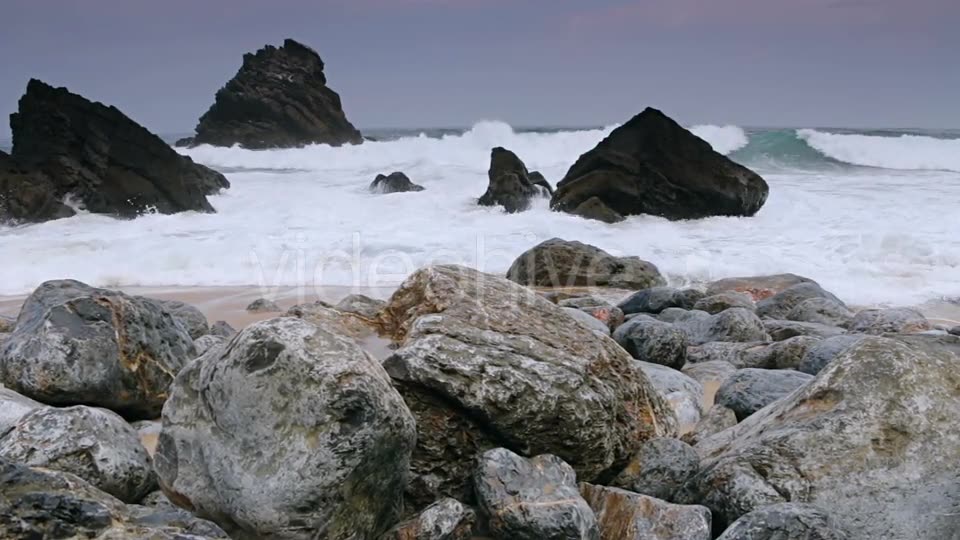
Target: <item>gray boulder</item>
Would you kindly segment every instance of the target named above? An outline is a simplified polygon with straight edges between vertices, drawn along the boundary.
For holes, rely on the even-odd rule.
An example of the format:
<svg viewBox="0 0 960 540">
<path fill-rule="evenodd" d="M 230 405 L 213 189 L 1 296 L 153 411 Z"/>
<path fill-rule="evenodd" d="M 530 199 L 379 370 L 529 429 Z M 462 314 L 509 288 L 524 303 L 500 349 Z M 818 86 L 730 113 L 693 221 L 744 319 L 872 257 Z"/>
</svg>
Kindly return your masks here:
<svg viewBox="0 0 960 540">
<path fill-rule="evenodd" d="M 640 313 L 647 313 L 658 314 L 667 308 L 680 308 L 689 311 L 705 295 L 696 289 L 678 289 L 671 287 L 661 286 L 643 289 L 634 293 L 622 301 L 618 306 L 625 314 Z"/>
<path fill-rule="evenodd" d="M 75 474 L 102 490 L 126 502 L 137 502 L 156 486 L 150 459 L 135 430 L 119 416 L 107 410 L 81 406 L 65 408 L 45 407 L 36 409 L 27 414 L 0 438 L 0 457 L 34 467 L 42 467 Z"/>
<path fill-rule="evenodd" d="M 671 324 L 644 317 L 635 317 L 617 328 L 613 333 L 613 339 L 635 358 L 639 360 L 666 366 L 677 370 L 681 369 L 686 362 L 687 342 L 687 335 L 680 329 Z"/>
<path fill-rule="evenodd" d="M 617 223 L 625 220 L 624 216 L 611 208 L 598 197 L 594 196 L 587 199 L 574 208 L 570 213 L 584 218 L 596 220 L 610 224 Z"/>
<path fill-rule="evenodd" d="M 228 340 L 224 337 L 213 335 L 206 335 L 194 340 L 194 344 L 197 356 L 201 356 L 211 349 L 224 343 Z"/>
<path fill-rule="evenodd" d="M 14 427 L 21 418 L 34 410 L 45 407 L 45 405 L 4 387 L 0 386 L 0 437 Z"/>
<path fill-rule="evenodd" d="M 827 338 L 844 334 L 847 332 L 843 328 L 816 323 L 782 320 L 768 319 L 764 319 L 763 324 L 771 339 L 775 341 L 782 341 L 799 336 L 808 336 L 818 338 Z"/>
<path fill-rule="evenodd" d="M 580 487 L 581 493 L 595 513 L 601 533 L 601 538 L 606 540 L 711 540 L 711 513 L 705 506 L 672 504 L 652 497 L 617 488 L 581 483 Z"/>
<path fill-rule="evenodd" d="M 743 308 L 731 308 L 717 314 L 710 315 L 700 311 L 691 311 L 689 316 L 678 320 L 674 323 L 687 334 L 688 340 L 691 345 L 699 345 L 713 341 L 736 342 L 769 341 L 769 336 L 765 330 L 763 322 L 752 312 Z"/>
<path fill-rule="evenodd" d="M 792 370 L 776 370 L 747 368 L 742 369 L 730 376 L 718 390 L 716 396 L 716 403 L 733 410 L 741 421 L 767 405 L 782 398 L 814 378 L 810 375 Z"/>
<path fill-rule="evenodd" d="M 677 439 L 667 438 L 656 438 L 644 443 L 633 457 L 628 465 L 610 484 L 614 486 L 667 501 L 673 501 L 676 493 L 691 479 L 695 476 L 699 469 L 699 456 L 691 446 Z"/>
<path fill-rule="evenodd" d="M 386 305 L 385 301 L 373 298 L 360 294 L 352 294 L 347 296 L 334 306 L 335 309 L 345 313 L 350 313 L 370 319 L 375 318 L 380 309 Z"/>
<path fill-rule="evenodd" d="M 774 319 L 784 319 L 793 309 L 806 300 L 813 298 L 826 298 L 842 305 L 844 304 L 835 296 L 824 289 L 814 282 L 802 282 L 786 288 L 772 296 L 759 301 L 757 305 L 757 314 L 762 317 Z"/>
<path fill-rule="evenodd" d="M 388 175 L 378 174 L 370 185 L 369 190 L 373 193 L 388 194 L 402 192 L 416 192 L 423 191 L 425 188 L 412 182 L 403 172 L 393 172 Z"/>
<path fill-rule="evenodd" d="M 131 419 L 156 418 L 167 397 L 167 390 L 174 377 L 184 364 L 195 356 L 193 342 L 184 327 L 167 311 L 151 301 L 108 290 L 94 288 L 73 280 L 47 281 L 36 289 L 24 302 L 16 329 L 0 350 L 0 382 L 20 393 L 44 403 L 59 405 L 87 404 L 109 408 Z"/>
<path fill-rule="evenodd" d="M 153 540 L 189 540 L 226 539 L 226 534 L 214 524 L 195 517 L 186 512 L 126 505 L 114 497 L 97 489 L 81 478 L 72 474 L 44 468 L 31 467 L 0 458 L 0 538 L 23 539 L 50 539 L 95 538 L 102 540 L 148 539 Z"/>
<path fill-rule="evenodd" d="M 960 326 L 951 327 L 948 331 L 949 334 L 957 336 L 960 336 Z"/>
<path fill-rule="evenodd" d="M 640 361 L 635 362 L 673 410 L 679 425 L 679 434 L 693 428 L 699 422 L 703 408 L 704 388 L 699 382 L 681 372 L 671 368 L 656 364 Z"/>
<path fill-rule="evenodd" d="M 226 338 L 230 338 L 236 334 L 236 330 L 228 323 L 225 321 L 220 320 L 213 324 L 210 329 L 210 335 L 220 336 Z"/>
<path fill-rule="evenodd" d="M 546 454 L 526 459 L 502 447 L 484 452 L 473 476 L 477 499 L 481 511 L 488 520 L 490 531 L 494 537 L 517 540 L 567 539 L 574 540 L 601 540 L 594 513 L 580 494 L 573 468 L 556 456 Z"/>
<path fill-rule="evenodd" d="M 671 409 L 627 353 L 613 341 L 574 321 L 559 307 L 532 291 L 502 278 L 459 266 L 432 266 L 417 271 L 403 283 L 380 314 L 378 324 L 399 348 L 383 363 L 418 421 L 418 441 L 412 464 L 413 479 L 409 493 L 417 508 L 446 496 L 470 502 L 469 478 L 478 454 L 501 445 L 525 456 L 552 453 L 569 463 L 583 479 L 592 479 L 620 470 L 643 440 L 676 433 L 676 420 Z"/>
<path fill-rule="evenodd" d="M 734 411 L 722 405 L 713 405 L 702 417 L 700 421 L 693 430 L 683 435 L 682 440 L 691 445 L 695 445 L 702 441 L 738 424 L 738 420 Z"/>
<path fill-rule="evenodd" d="M 957 373 L 958 357 L 934 343 L 910 343 L 879 337 L 867 337 L 843 352 L 812 381 L 779 402 L 751 416 L 732 429 L 701 442 L 696 448 L 702 457 L 700 474 L 686 486 L 684 500 L 701 502 L 713 510 L 715 518 L 722 526 L 766 505 L 783 502 L 804 502 L 827 508 L 852 539 L 951 538 L 960 528 L 960 518 L 954 510 L 960 505 L 960 469 L 952 465 L 960 458 L 960 438 L 954 428 L 960 409 Z"/>
<path fill-rule="evenodd" d="M 174 319 L 182 324 L 192 339 L 196 339 L 209 333 L 210 327 L 206 317 L 197 307 L 186 303 L 174 300 L 160 300 L 145 298 L 158 304 L 172 315 Z"/>
<path fill-rule="evenodd" d="M 398 520 L 398 507 L 416 437 L 414 420 L 379 363 L 350 339 L 303 320 L 285 317 L 252 324 L 235 337 L 228 348 L 215 348 L 188 365 L 177 378 L 163 412 L 163 426 L 154 460 L 161 487 L 173 502 L 215 522 L 236 538 L 341 538 L 378 536 Z"/>
<path fill-rule="evenodd" d="M 793 369 L 797 368 L 808 350 L 821 341 L 818 337 L 800 335 L 784 340 L 743 349 L 732 359 L 732 363 L 739 368 L 788 369 Z"/>
<path fill-rule="evenodd" d="M 847 349 L 862 340 L 865 336 L 858 334 L 848 334 L 830 337 L 821 340 L 812 345 L 807 351 L 796 368 L 799 371 L 812 375 L 816 375 L 838 356 Z"/>
<path fill-rule="evenodd" d="M 615 257 L 596 247 L 578 242 L 554 238 L 541 243 L 522 254 L 514 261 L 507 273 L 507 279 L 523 285 L 542 287 L 572 287 L 579 286 L 614 287 L 628 289 L 641 289 L 665 284 L 664 279 L 655 265 L 635 257 Z"/>
<path fill-rule="evenodd" d="M 791 309 L 784 317 L 788 320 L 816 323 L 843 328 L 848 328 L 854 317 L 854 313 L 841 302 L 830 298 L 817 297 L 804 300 Z"/>
<path fill-rule="evenodd" d="M 429 506 L 416 516 L 395 526 L 379 538 L 379 540 L 469 540 L 474 537 L 474 529 L 476 525 L 476 516 L 474 510 L 454 499 L 445 498 Z"/>
<path fill-rule="evenodd" d="M 717 540 L 847 540 L 848 537 L 831 516 L 821 509 L 813 505 L 801 503 L 779 503 L 766 506 L 745 515 L 732 524 Z"/>
<path fill-rule="evenodd" d="M 692 309 L 704 311 L 712 314 L 716 314 L 730 308 L 737 307 L 755 311 L 757 306 L 749 294 L 740 292 L 728 291 L 705 297 L 696 302 Z"/>
<path fill-rule="evenodd" d="M 259 298 L 250 303 L 246 308 L 246 311 L 252 313 L 270 313 L 282 311 L 282 308 L 274 301 L 264 298 Z"/>
<path fill-rule="evenodd" d="M 562 307 L 561 309 L 570 316 L 599 335 L 606 336 L 610 336 L 610 328 L 602 321 L 594 317 L 588 313 L 577 308 L 567 307 Z"/>
<path fill-rule="evenodd" d="M 887 333 L 901 333 L 905 334 L 921 332 L 933 329 L 931 323 L 917 310 L 910 308 L 893 308 L 889 309 L 869 309 L 858 312 L 851 322 L 849 328 L 851 333 L 861 333 L 875 335 Z"/>
<path fill-rule="evenodd" d="M 748 293 L 756 302 L 771 297 L 792 286 L 802 283 L 815 283 L 812 279 L 793 274 L 786 273 L 773 275 L 725 278 L 713 282 L 708 285 L 706 291 L 707 296 L 730 291 Z"/>
</svg>

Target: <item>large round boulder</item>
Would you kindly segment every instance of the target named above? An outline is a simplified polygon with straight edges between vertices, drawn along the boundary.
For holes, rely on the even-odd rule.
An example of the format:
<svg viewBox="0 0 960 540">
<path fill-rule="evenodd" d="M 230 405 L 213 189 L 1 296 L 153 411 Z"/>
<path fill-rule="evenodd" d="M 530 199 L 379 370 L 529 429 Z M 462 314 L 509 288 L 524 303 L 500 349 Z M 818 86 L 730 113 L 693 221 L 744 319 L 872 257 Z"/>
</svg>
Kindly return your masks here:
<svg viewBox="0 0 960 540">
<path fill-rule="evenodd" d="M 507 279 L 524 285 L 542 287 L 613 287 L 629 289 L 642 289 L 666 284 L 664 279 L 655 265 L 635 257 L 615 257 L 596 247 L 578 242 L 554 238 L 541 243 L 522 254 L 514 261 L 507 273 Z"/>
<path fill-rule="evenodd" d="M 351 340 L 307 321 L 286 316 L 250 325 L 231 340 L 229 347 L 217 347 L 188 365 L 178 376 L 163 412 L 163 423 L 154 460 L 160 484 L 171 501 L 213 521 L 238 538 L 372 538 L 397 522 L 397 513 L 416 436 L 414 420 L 379 363 Z"/>
<path fill-rule="evenodd" d="M 418 507 L 444 496 L 470 502 L 469 478 L 477 456 L 487 449 L 501 446 L 525 456 L 553 453 L 571 465 L 583 480 L 593 480 L 614 474 L 624 466 L 640 443 L 650 438 L 675 434 L 677 422 L 670 408 L 629 355 L 612 340 L 571 319 L 562 309 L 531 290 L 499 277 L 458 266 L 432 266 L 417 271 L 402 284 L 379 315 L 382 328 L 398 347 L 384 365 L 418 420 L 417 449 L 413 458 L 411 496 Z"/>
<path fill-rule="evenodd" d="M 194 345 L 186 329 L 167 311 L 154 301 L 96 288 L 71 280 L 45 282 L 32 293 L 23 304 L 16 328 L 0 351 L 0 382 L 22 394 L 48 404 L 64 405 L 87 404 L 111 409 L 130 419 L 157 418 L 167 397 L 167 389 L 182 366 L 195 356 Z"/>
<path fill-rule="evenodd" d="M 763 507 L 741 517 L 728 528 L 717 540 L 847 540 L 848 536 L 839 527 L 835 520 L 825 511 L 813 505 L 801 503 L 779 503 Z"/>
</svg>

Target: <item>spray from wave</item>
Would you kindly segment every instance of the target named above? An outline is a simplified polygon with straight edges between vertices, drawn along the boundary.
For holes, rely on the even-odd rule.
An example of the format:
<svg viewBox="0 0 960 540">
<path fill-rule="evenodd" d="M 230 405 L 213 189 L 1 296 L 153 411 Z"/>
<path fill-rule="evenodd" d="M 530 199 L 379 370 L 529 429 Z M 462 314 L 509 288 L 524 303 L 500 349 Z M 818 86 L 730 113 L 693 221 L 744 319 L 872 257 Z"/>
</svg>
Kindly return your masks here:
<svg viewBox="0 0 960 540">
<path fill-rule="evenodd" d="M 905 170 L 939 170 L 960 171 L 960 139 L 946 139 L 906 134 L 895 136 L 883 136 L 856 134 L 842 134 L 828 133 L 810 129 L 797 130 L 797 136 L 816 150 L 829 158 L 857 165 Z"/>
</svg>

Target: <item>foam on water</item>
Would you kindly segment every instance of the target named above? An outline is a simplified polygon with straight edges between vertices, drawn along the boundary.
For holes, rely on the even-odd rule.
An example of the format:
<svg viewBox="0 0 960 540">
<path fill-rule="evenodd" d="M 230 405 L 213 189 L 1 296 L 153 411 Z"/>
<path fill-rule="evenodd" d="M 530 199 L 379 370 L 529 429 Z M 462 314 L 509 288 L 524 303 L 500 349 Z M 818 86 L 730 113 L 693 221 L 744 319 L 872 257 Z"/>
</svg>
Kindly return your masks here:
<svg viewBox="0 0 960 540">
<path fill-rule="evenodd" d="M 896 136 L 881 136 L 857 134 L 842 134 L 830 133 L 809 129 L 797 130 L 797 135 L 813 148 L 831 158 L 858 165 L 907 170 L 939 170 L 960 171 L 960 139 L 947 139 L 907 134 Z"/>
<path fill-rule="evenodd" d="M 24 294 L 46 279 L 70 277 L 101 286 L 234 285 L 394 285 L 415 268 L 434 262 L 467 264 L 491 272 L 504 272 L 514 258 L 536 243 L 555 236 L 587 242 L 617 254 L 637 255 L 655 262 L 674 283 L 698 282 L 730 276 L 791 271 L 812 277 L 848 301 L 860 304 L 880 303 L 913 304 L 935 297 L 960 295 L 960 214 L 955 209 L 960 193 L 960 174 L 940 171 L 759 169 L 772 187 L 767 205 L 753 218 L 716 218 L 678 223 L 642 215 L 612 226 L 550 211 L 544 199 L 526 213 L 508 215 L 495 208 L 477 207 L 475 200 L 485 189 L 490 147 L 502 144 L 555 184 L 579 155 L 596 145 L 612 128 L 554 133 L 516 133 L 506 124 L 485 121 L 464 134 L 432 138 L 424 136 L 338 148 L 319 146 L 285 150 L 251 151 L 235 148 L 200 147 L 187 151 L 195 160 L 225 170 L 234 187 L 210 199 L 218 214 L 147 215 L 129 222 L 90 214 L 36 225 L 0 229 L 0 294 Z M 423 192 L 375 195 L 366 191 L 375 174 L 401 170 L 427 189 Z M 718 149 L 728 153 L 742 147 L 747 136 L 737 127 L 699 127 L 695 130 Z"/>
</svg>

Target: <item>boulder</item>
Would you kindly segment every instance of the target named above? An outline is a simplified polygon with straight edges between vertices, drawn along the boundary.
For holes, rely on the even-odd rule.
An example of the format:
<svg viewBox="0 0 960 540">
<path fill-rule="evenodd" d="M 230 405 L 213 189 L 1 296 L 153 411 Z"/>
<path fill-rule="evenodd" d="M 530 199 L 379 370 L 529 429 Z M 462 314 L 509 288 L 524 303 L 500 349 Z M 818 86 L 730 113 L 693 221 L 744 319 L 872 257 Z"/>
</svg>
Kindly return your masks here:
<svg viewBox="0 0 960 540">
<path fill-rule="evenodd" d="M 731 308 L 714 315 L 710 315 L 701 311 L 691 311 L 677 320 L 673 323 L 687 335 L 688 341 L 691 345 L 701 345 L 705 343 L 717 341 L 736 342 L 769 341 L 769 336 L 765 330 L 763 322 L 751 311 L 744 308 Z"/>
<path fill-rule="evenodd" d="M 733 410 L 741 421 L 767 405 L 784 397 L 814 378 L 810 375 L 792 370 L 775 370 L 751 368 L 739 370 L 726 379 L 716 393 L 716 403 Z"/>
<path fill-rule="evenodd" d="M 644 289 L 636 292 L 621 302 L 618 306 L 625 314 L 642 313 L 658 314 L 669 308 L 680 308 L 688 311 L 703 297 L 703 293 L 695 289 L 679 289 L 661 286 Z"/>
<path fill-rule="evenodd" d="M 23 223 L 41 222 L 75 215 L 75 211 L 63 202 L 63 195 L 59 193 L 56 183 L 42 171 L 21 165 L 7 154 L 0 150 L 0 224 L 17 225 Z"/>
<path fill-rule="evenodd" d="M 786 320 L 816 323 L 837 327 L 848 328 L 854 317 L 854 313 L 841 302 L 828 298 L 821 298 L 817 297 L 804 300 L 791 309 L 785 316 Z"/>
<path fill-rule="evenodd" d="M 529 208 L 533 198 L 539 196 L 549 196 L 553 192 L 542 175 L 532 180 L 523 162 L 512 152 L 501 147 L 494 147 L 491 152 L 491 162 L 488 174 L 489 184 L 487 190 L 478 200 L 478 204 L 482 206 L 503 206 L 508 213 L 521 212 Z M 535 182 L 546 184 L 545 188 Z"/>
<path fill-rule="evenodd" d="M 678 422 L 678 432 L 682 434 L 694 427 L 700 420 L 704 395 L 704 388 L 699 382 L 679 371 L 660 365 L 637 360 L 636 365 L 640 368 L 673 410 Z"/>
<path fill-rule="evenodd" d="M 845 334 L 826 338 L 818 341 L 810 346 L 802 358 L 796 368 L 799 371 L 812 375 L 816 375 L 838 356 L 847 349 L 862 340 L 865 336 L 857 334 Z"/>
<path fill-rule="evenodd" d="M 337 310 L 346 313 L 350 313 L 370 319 L 374 319 L 379 311 L 386 305 L 385 301 L 373 298 L 360 294 L 352 294 L 347 296 L 333 307 Z"/>
<path fill-rule="evenodd" d="M 788 273 L 774 275 L 743 277 L 736 277 L 720 279 L 709 284 L 706 290 L 706 295 L 714 295 L 726 292 L 742 292 L 750 295 L 755 303 L 768 298 L 794 285 L 802 283 L 816 283 L 811 279 L 793 274 Z"/>
<path fill-rule="evenodd" d="M 136 431 L 119 416 L 107 410 L 82 406 L 65 408 L 45 407 L 36 409 L 27 414 L 0 438 L 0 457 L 34 467 L 42 467 L 75 474 L 102 490 L 128 503 L 137 502 L 156 486 L 149 456 L 142 445 Z"/>
<path fill-rule="evenodd" d="M 960 336 L 960 325 L 950 328 L 948 331 L 949 334 L 957 336 Z"/>
<path fill-rule="evenodd" d="M 636 317 L 619 326 L 613 333 L 614 340 L 636 359 L 669 367 L 678 370 L 682 368 L 686 362 L 687 344 L 687 336 L 685 332 L 671 324 L 645 317 Z"/>
<path fill-rule="evenodd" d="M 0 437 L 14 427 L 19 421 L 23 417 L 34 410 L 45 406 L 41 403 L 37 402 L 10 389 L 0 386 Z"/>
<path fill-rule="evenodd" d="M 224 343 L 228 340 L 222 336 L 210 335 L 206 335 L 194 340 L 194 346 L 196 350 L 196 356 L 201 356 L 211 349 Z"/>
<path fill-rule="evenodd" d="M 475 512 L 455 499 L 445 498 L 429 506 L 416 516 L 395 526 L 379 538 L 379 540 L 470 540 L 473 536 L 476 520 Z"/>
<path fill-rule="evenodd" d="M 823 339 L 845 334 L 847 332 L 842 328 L 818 323 L 769 319 L 763 319 L 763 326 L 769 334 L 771 339 L 775 341 L 782 341 L 801 336 L 805 336 Z"/>
<path fill-rule="evenodd" d="M 245 308 L 247 312 L 254 313 L 273 313 L 282 311 L 282 308 L 274 301 L 264 298 L 258 298 L 252 302 Z"/>
<path fill-rule="evenodd" d="M 617 488 L 581 483 L 580 487 L 581 493 L 595 513 L 600 530 L 600 539 L 606 540 L 711 540 L 711 515 L 709 510 L 702 506 L 673 504 L 648 496 Z"/>
<path fill-rule="evenodd" d="M 739 369 L 746 368 L 781 369 L 796 369 L 809 349 L 820 342 L 820 338 L 809 336 L 796 336 L 785 340 L 771 343 L 759 342 L 736 343 L 724 342 L 715 342 L 707 343 L 697 347 L 691 347 L 688 351 L 688 362 L 695 363 L 709 361 L 722 361 L 727 362 Z"/>
<path fill-rule="evenodd" d="M 578 242 L 554 238 L 541 243 L 522 254 L 514 261 L 507 273 L 507 279 L 524 285 L 540 287 L 611 287 L 631 289 L 641 289 L 664 284 L 664 279 L 655 265 L 635 257 L 615 257 L 596 247 Z"/>
<path fill-rule="evenodd" d="M 147 539 L 154 540 L 188 540 L 226 539 L 226 534 L 214 524 L 192 516 L 185 512 L 126 505 L 114 497 L 97 489 L 81 478 L 72 474 L 44 468 L 31 467 L 0 458 L 0 538 L 41 539 L 94 538 L 105 540 Z"/>
<path fill-rule="evenodd" d="M 606 336 L 610 336 L 610 329 L 605 323 L 586 312 L 576 308 L 566 307 L 562 307 L 561 309 L 570 316 L 582 324 L 586 326 L 599 335 Z"/>
<path fill-rule="evenodd" d="M 841 306 L 845 306 L 838 298 L 824 289 L 814 282 L 802 282 L 786 288 L 775 294 L 758 302 L 756 311 L 759 316 L 772 319 L 785 319 L 789 313 L 801 303 L 812 298 L 825 298 Z"/>
<path fill-rule="evenodd" d="M 220 320 L 213 324 L 210 328 L 210 334 L 216 336 L 227 338 L 231 338 L 232 336 L 236 334 L 236 330 L 228 323 L 225 321 Z"/>
<path fill-rule="evenodd" d="M 890 309 L 869 309 L 858 312 L 849 325 L 849 331 L 853 333 L 860 333 L 876 335 L 887 333 L 913 333 L 926 331 L 932 329 L 930 322 L 917 310 L 910 308 L 892 308 Z"/>
<path fill-rule="evenodd" d="M 39 206 L 27 212 L 38 220 L 69 214 L 59 203 L 68 194 L 89 212 L 131 217 L 147 212 L 168 214 L 187 211 L 214 212 L 206 197 L 228 187 L 229 183 L 224 176 L 177 153 L 163 141 L 113 107 L 90 101 L 63 88 L 56 88 L 32 79 L 19 103 L 19 110 L 10 117 L 13 140 L 12 158 L 28 171 L 39 171 L 52 185 L 43 182 L 30 187 L 42 193 L 28 196 L 27 201 Z M 13 195 L 14 200 L 24 200 L 21 193 Z"/>
<path fill-rule="evenodd" d="M 729 291 L 705 297 L 696 302 L 692 309 L 697 310 L 704 311 L 711 314 L 716 314 L 730 308 L 737 307 L 746 309 L 754 312 L 757 306 L 749 294 L 741 292 Z"/>
<path fill-rule="evenodd" d="M 469 477 L 477 456 L 487 449 L 502 446 L 522 455 L 555 454 L 572 466 L 580 477 L 593 480 L 615 474 L 624 466 L 637 446 L 651 437 L 674 435 L 677 423 L 670 408 L 628 354 L 613 341 L 572 320 L 559 307 L 530 290 L 505 279 L 458 266 L 433 266 L 416 271 L 402 284 L 379 315 L 380 328 L 399 346 L 383 363 L 418 420 L 418 441 L 412 464 L 413 482 L 409 493 L 418 508 L 446 495 L 470 503 Z"/>
<path fill-rule="evenodd" d="M 130 419 L 157 418 L 167 397 L 167 389 L 182 366 L 196 355 L 188 332 L 165 310 L 152 301 L 86 285 L 72 280 L 44 282 L 24 301 L 16 329 L 0 350 L 0 382 L 20 393 L 44 403 L 59 405 L 87 404 L 108 408 Z"/>
<path fill-rule="evenodd" d="M 558 184 L 550 205 L 555 209 L 570 213 L 591 197 L 596 197 L 621 216 L 648 214 L 674 219 L 694 219 L 712 216 L 750 216 L 756 213 L 766 201 L 768 190 L 766 182 L 757 174 L 714 151 L 708 143 L 693 134 L 656 109 L 648 108 L 616 129 L 593 149 L 581 156 Z"/>
<path fill-rule="evenodd" d="M 334 146 L 363 143 L 361 133 L 346 119 L 339 95 L 327 86 L 323 61 L 314 50 L 292 39 L 286 39 L 280 48 L 268 45 L 253 54 L 244 54 L 241 69 L 216 93 L 214 105 L 200 118 L 194 137 L 177 141 L 178 145 L 197 145 L 232 146 L 237 144 L 252 149 L 305 146 L 311 144 L 326 144 Z"/>
<path fill-rule="evenodd" d="M 12 332 L 15 327 L 16 323 L 16 318 L 12 317 L 8 317 L 0 314 L 0 334 L 4 334 Z"/>
<path fill-rule="evenodd" d="M 423 191 L 424 187 L 413 183 L 403 172 L 394 172 L 388 175 L 378 174 L 375 179 L 371 184 L 369 188 L 370 192 L 385 194 L 401 192 L 416 192 Z"/>
<path fill-rule="evenodd" d="M 637 493 L 646 495 L 667 501 L 673 501 L 675 494 L 699 471 L 699 456 L 691 446 L 677 439 L 667 438 L 656 438 L 648 441 L 642 445 L 625 469 L 612 481 L 611 485 Z"/>
<path fill-rule="evenodd" d="M 610 224 L 617 223 L 625 220 L 624 216 L 612 209 L 597 196 L 592 196 L 581 203 L 568 213 L 588 219 L 595 220 Z"/>
<path fill-rule="evenodd" d="M 717 405 L 712 406 L 702 417 L 700 421 L 693 430 L 683 435 L 682 440 L 688 444 L 695 445 L 701 441 L 713 436 L 733 426 L 737 425 L 738 420 L 734 411 L 722 405 Z"/>
<path fill-rule="evenodd" d="M 474 474 L 474 482 L 478 504 L 482 513 L 488 521 L 489 530 L 495 538 L 522 540 L 556 539 L 585 540 L 599 540 L 600 536 L 595 516 L 585 500 L 580 496 L 575 473 L 572 467 L 556 456 L 547 454 L 526 459 L 504 448 L 496 448 L 483 453 Z"/>
<path fill-rule="evenodd" d="M 960 469 L 952 465 L 960 458 L 960 437 L 954 428 L 960 409 L 960 371 L 956 370 L 960 358 L 934 343 L 911 342 L 868 336 L 839 355 L 810 382 L 786 398 L 744 420 L 738 426 L 699 443 L 697 449 L 702 458 L 700 474 L 686 486 L 684 500 L 701 502 L 713 510 L 714 519 L 722 526 L 766 505 L 785 502 L 803 502 L 827 508 L 851 539 L 950 538 L 960 527 L 960 518 L 954 510 L 960 505 Z"/>
<path fill-rule="evenodd" d="M 242 331 L 224 348 L 215 348 L 188 365 L 178 376 L 163 411 L 163 425 L 154 459 L 160 485 L 171 501 L 213 521 L 236 538 L 374 538 L 397 522 L 399 505 L 416 436 L 415 421 L 379 363 L 352 340 L 301 319 L 284 317 L 255 323 Z"/>
<path fill-rule="evenodd" d="M 210 327 L 205 315 L 195 306 L 182 302 L 174 300 L 152 300 L 172 315 L 175 320 L 181 323 L 188 332 L 191 338 L 195 340 L 200 337 L 210 333 Z"/>
<path fill-rule="evenodd" d="M 738 518 L 717 540 L 846 540 L 849 538 L 832 517 L 823 510 L 813 505 L 801 503 L 780 503 L 768 505 Z"/>
</svg>

